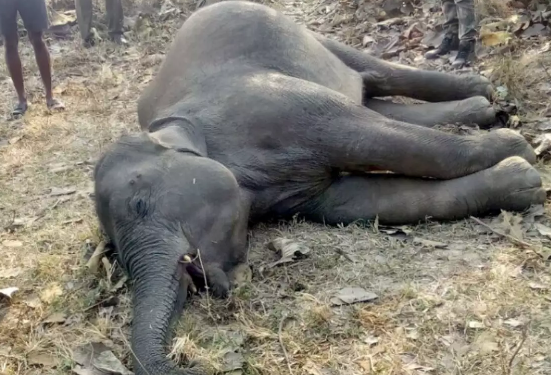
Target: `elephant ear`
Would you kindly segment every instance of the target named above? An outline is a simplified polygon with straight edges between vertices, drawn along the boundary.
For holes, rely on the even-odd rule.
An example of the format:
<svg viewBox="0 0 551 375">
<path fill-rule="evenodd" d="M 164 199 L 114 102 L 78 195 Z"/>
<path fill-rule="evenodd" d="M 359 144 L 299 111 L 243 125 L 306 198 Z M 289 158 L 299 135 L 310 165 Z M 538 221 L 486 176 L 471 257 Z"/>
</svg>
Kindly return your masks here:
<svg viewBox="0 0 551 375">
<path fill-rule="evenodd" d="M 171 125 L 152 132 L 146 132 L 152 142 L 168 149 L 173 149 L 179 152 L 189 152 L 199 156 L 206 156 L 206 147 L 203 139 L 196 140 L 193 138 L 200 138 L 196 137 L 190 136 L 189 132 L 181 127 L 176 125 Z"/>
</svg>

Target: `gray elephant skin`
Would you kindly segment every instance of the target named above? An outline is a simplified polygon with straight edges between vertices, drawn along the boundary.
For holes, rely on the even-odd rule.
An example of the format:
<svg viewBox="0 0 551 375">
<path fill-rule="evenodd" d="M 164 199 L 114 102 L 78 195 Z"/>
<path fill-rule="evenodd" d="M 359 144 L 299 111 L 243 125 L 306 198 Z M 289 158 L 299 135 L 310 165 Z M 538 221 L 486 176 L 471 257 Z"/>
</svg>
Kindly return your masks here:
<svg viewBox="0 0 551 375">
<path fill-rule="evenodd" d="M 501 129 L 476 136 L 461 136 L 432 129 L 436 124 L 458 122 L 490 125 L 496 115 L 487 98 L 492 91 L 489 81 L 477 75 L 464 76 L 416 69 L 383 61 L 312 32 L 270 7 L 248 2 L 232 1 L 206 6 L 189 17 L 180 29 L 158 73 L 140 97 L 138 105 L 139 122 L 143 133 L 123 136 L 103 154 L 95 169 L 96 209 L 100 224 L 114 245 L 119 260 L 132 280 L 134 312 L 131 337 L 135 374 L 204 374 L 204 368 L 193 363 L 182 369 L 166 357 L 171 340 L 171 324 L 180 315 L 188 294 L 206 278 L 210 291 L 220 298 L 229 294 L 232 272 L 246 262 L 247 225 L 269 218 L 287 218 L 297 214 L 309 220 L 331 225 L 376 219 L 385 224 L 413 224 L 426 219 L 451 220 L 509 210 L 518 211 L 544 202 L 545 194 L 539 173 L 533 168 L 537 156 L 523 137 L 511 130 Z M 420 99 L 426 103 L 406 106 L 373 98 L 397 95 Z"/>
</svg>

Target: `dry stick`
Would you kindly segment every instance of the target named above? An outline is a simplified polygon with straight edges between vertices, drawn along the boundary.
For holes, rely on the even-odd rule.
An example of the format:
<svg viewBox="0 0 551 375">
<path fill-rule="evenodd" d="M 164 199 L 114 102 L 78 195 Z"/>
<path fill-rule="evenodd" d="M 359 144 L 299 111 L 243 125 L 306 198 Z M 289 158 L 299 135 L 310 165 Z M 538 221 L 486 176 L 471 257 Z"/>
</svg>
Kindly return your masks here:
<svg viewBox="0 0 551 375">
<path fill-rule="evenodd" d="M 293 375 L 293 372 L 291 366 L 289 357 L 282 338 L 282 332 L 284 323 L 288 318 L 289 320 L 289 316 L 285 315 L 280 321 L 278 331 L 278 337 L 280 345 L 284 354 L 284 355 L 289 372 L 290 375 Z"/>
<path fill-rule="evenodd" d="M 522 337 L 522 338 L 511 358 L 508 365 L 508 374 L 511 374 L 514 360 L 520 351 L 526 340 L 527 340 L 529 323 L 527 323 L 523 330 Z"/>
<path fill-rule="evenodd" d="M 483 226 L 491 231 L 496 234 L 501 236 L 518 245 L 524 248 L 530 249 L 534 246 L 529 243 L 518 239 L 512 236 L 495 229 L 490 226 L 479 219 L 472 216 L 470 216 L 470 219 Z"/>
</svg>

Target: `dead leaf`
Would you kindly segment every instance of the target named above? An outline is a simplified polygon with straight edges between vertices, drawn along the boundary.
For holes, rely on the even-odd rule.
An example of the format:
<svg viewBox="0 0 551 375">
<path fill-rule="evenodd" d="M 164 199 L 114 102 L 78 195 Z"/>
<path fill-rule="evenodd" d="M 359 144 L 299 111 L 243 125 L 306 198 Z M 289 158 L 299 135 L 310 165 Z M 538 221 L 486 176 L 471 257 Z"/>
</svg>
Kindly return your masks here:
<svg viewBox="0 0 551 375">
<path fill-rule="evenodd" d="M 537 230 L 540 234 L 541 235 L 551 238 L 551 228 L 539 223 L 535 223 L 534 225 Z"/>
<path fill-rule="evenodd" d="M 15 240 L 6 240 L 2 242 L 2 245 L 6 247 L 10 247 L 12 248 L 17 247 L 21 247 L 23 246 L 23 242 Z"/>
<path fill-rule="evenodd" d="M 534 290 L 545 290 L 549 289 L 549 286 L 544 285 L 539 283 L 533 282 L 532 281 L 529 285 L 530 288 Z"/>
<path fill-rule="evenodd" d="M 505 321 L 504 320 L 504 324 L 508 325 L 512 327 L 519 327 L 524 325 L 524 322 L 521 321 L 516 319 L 509 319 Z"/>
<path fill-rule="evenodd" d="M 61 324 L 65 322 L 67 317 L 65 316 L 67 315 L 61 312 L 56 312 L 58 313 L 54 313 L 47 317 L 43 322 L 45 324 Z"/>
<path fill-rule="evenodd" d="M 23 273 L 23 269 L 19 267 L 15 267 L 15 268 L 6 269 L 4 270 L 0 270 L 0 279 L 7 279 L 16 277 Z"/>
<path fill-rule="evenodd" d="M 468 327 L 474 329 L 481 329 L 485 328 L 485 327 L 484 323 L 477 321 L 469 321 L 468 323 Z"/>
<path fill-rule="evenodd" d="M 52 187 L 49 193 L 49 196 L 53 197 L 66 195 L 70 195 L 76 193 L 77 189 L 73 187 L 61 188 L 54 187 L 53 189 Z"/>
<path fill-rule="evenodd" d="M 446 249 L 448 245 L 444 243 L 429 240 L 417 237 L 416 236 L 413 240 L 413 244 L 416 245 L 420 245 L 423 247 L 442 249 Z"/>
<path fill-rule="evenodd" d="M 243 355 L 236 350 L 230 350 L 224 354 L 223 361 L 223 367 L 222 371 L 225 373 L 237 370 L 243 370 L 243 365 L 245 361 Z"/>
<path fill-rule="evenodd" d="M 30 365 L 46 367 L 47 368 L 51 368 L 56 366 L 57 365 L 57 361 L 55 357 L 48 353 L 42 352 L 36 352 L 32 351 L 27 357 L 27 360 Z"/>
<path fill-rule="evenodd" d="M 489 47 L 507 43 L 512 37 L 512 36 L 509 32 L 503 31 L 492 32 L 488 31 L 481 31 L 479 37 L 482 45 Z"/>
<path fill-rule="evenodd" d="M 375 42 L 375 39 L 372 37 L 368 35 L 365 35 L 363 38 L 362 42 L 362 46 L 365 47 L 369 44 Z"/>
<path fill-rule="evenodd" d="M 529 38 L 535 36 L 540 36 L 545 35 L 547 34 L 546 30 L 546 26 L 540 23 L 538 23 L 529 27 L 522 32 L 521 35 L 524 38 Z"/>
<path fill-rule="evenodd" d="M 19 288 L 15 287 L 7 287 L 9 288 L 0 289 L 0 295 L 4 296 L 8 298 L 11 298 L 13 294 L 19 290 Z"/>
<path fill-rule="evenodd" d="M 40 297 L 40 298 L 44 303 L 51 304 L 55 299 L 63 294 L 63 291 L 61 287 L 56 283 L 51 283 L 48 287 L 41 292 Z"/>
<path fill-rule="evenodd" d="M 115 356 L 111 351 L 104 351 L 92 360 L 93 367 L 99 370 L 103 373 L 111 374 L 116 375 L 128 375 L 133 374 L 129 370 L 125 368 L 123 364 Z"/>
<path fill-rule="evenodd" d="M 369 302 L 374 300 L 378 298 L 376 294 L 369 292 L 362 288 L 356 287 L 346 287 L 339 291 L 335 296 L 331 298 L 330 302 L 331 302 L 333 306 L 337 306 L 357 303 L 360 302 Z"/>
<path fill-rule="evenodd" d="M 40 299 L 37 295 L 33 294 L 22 301 L 28 306 L 32 308 L 36 308 L 40 307 L 42 303 L 41 303 Z"/>
<path fill-rule="evenodd" d="M 535 150 L 536 156 L 540 156 L 544 153 L 548 152 L 551 148 L 551 133 L 544 133 L 537 137 L 534 141 L 538 146 Z"/>
<path fill-rule="evenodd" d="M 524 237 L 523 232 L 522 225 L 523 217 L 518 214 L 513 214 L 509 212 L 502 210 L 500 216 L 502 221 L 500 225 L 503 231 L 507 234 L 517 239 L 522 241 Z"/>
<path fill-rule="evenodd" d="M 291 262 L 304 258 L 308 256 L 310 252 L 309 248 L 303 244 L 296 241 L 285 238 L 278 238 L 268 243 L 267 247 L 271 250 L 278 253 L 280 259 L 277 261 L 272 263 L 267 267 L 273 267 L 279 264 Z"/>
<path fill-rule="evenodd" d="M 478 336 L 472 346 L 477 349 L 482 354 L 488 354 L 492 352 L 499 351 L 499 347 L 496 341 L 494 336 L 490 333 L 484 332 Z"/>
</svg>

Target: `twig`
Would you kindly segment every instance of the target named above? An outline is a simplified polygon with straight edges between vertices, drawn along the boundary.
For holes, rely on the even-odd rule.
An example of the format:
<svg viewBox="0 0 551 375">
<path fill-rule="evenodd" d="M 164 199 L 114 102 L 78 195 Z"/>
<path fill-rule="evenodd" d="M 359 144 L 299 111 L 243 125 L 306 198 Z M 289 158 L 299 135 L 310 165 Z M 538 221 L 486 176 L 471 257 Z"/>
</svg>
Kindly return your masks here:
<svg viewBox="0 0 551 375">
<path fill-rule="evenodd" d="M 280 345 L 284 354 L 284 355 L 289 372 L 290 375 L 293 375 L 293 372 L 291 366 L 289 357 L 282 338 L 282 332 L 284 323 L 289 317 L 288 315 L 284 315 L 280 321 L 278 331 L 278 337 Z"/>
<path fill-rule="evenodd" d="M 511 358 L 508 365 L 508 374 L 511 374 L 514 360 L 520 351 L 520 350 L 524 344 L 527 339 L 528 335 L 528 331 L 529 323 L 527 323 L 524 328 L 523 331 L 521 340 Z"/>
<path fill-rule="evenodd" d="M 513 243 L 514 243 L 524 248 L 530 249 L 533 247 L 530 243 L 520 240 L 519 239 L 507 234 L 493 228 L 476 217 L 470 216 L 470 219 L 483 226 L 488 229 L 494 233 L 507 239 Z"/>
</svg>

